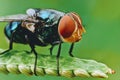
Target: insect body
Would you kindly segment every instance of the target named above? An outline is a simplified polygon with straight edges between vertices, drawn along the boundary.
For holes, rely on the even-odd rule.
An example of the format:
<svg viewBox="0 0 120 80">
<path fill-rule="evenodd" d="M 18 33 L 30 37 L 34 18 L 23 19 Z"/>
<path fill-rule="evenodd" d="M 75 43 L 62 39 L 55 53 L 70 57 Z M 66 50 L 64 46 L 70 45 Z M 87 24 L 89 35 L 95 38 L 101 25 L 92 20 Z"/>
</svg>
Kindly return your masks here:
<svg viewBox="0 0 120 80">
<path fill-rule="evenodd" d="M 85 32 L 85 31 L 82 25 L 80 17 L 75 13 L 68 13 L 66 14 L 62 12 L 56 10 L 48 9 L 28 9 L 27 11 L 27 15 L 17 15 L 0 18 L 0 21 L 10 21 L 10 22 L 5 28 L 5 33 L 8 38 L 10 41 L 9 49 L 7 51 L 11 50 L 13 45 L 12 46 L 13 42 L 24 44 L 29 44 L 30 48 L 31 46 L 31 50 L 35 55 L 35 66 L 34 71 L 36 76 L 37 75 L 36 73 L 37 55 L 37 53 L 35 49 L 35 45 L 41 46 L 45 46 L 49 45 L 53 46 L 50 49 L 50 53 L 52 56 L 52 52 L 54 45 L 60 44 L 59 45 L 58 52 L 56 58 L 57 56 L 57 65 L 58 75 L 59 73 L 59 59 L 61 47 L 61 45 L 63 42 L 67 42 L 71 43 L 71 46 L 69 51 L 69 55 L 73 57 L 72 52 L 73 47 L 75 42 L 78 42 L 81 38 L 83 32 Z"/>
<path fill-rule="evenodd" d="M 29 34 L 31 33 L 35 35 L 30 37 L 34 37 L 38 39 L 38 41 L 35 41 L 36 39 L 33 41 L 35 45 L 44 46 L 49 45 L 47 44 L 51 44 L 51 45 L 55 43 L 55 42 L 60 40 L 57 29 L 58 29 L 58 22 L 60 18 L 61 17 L 65 14 L 64 13 L 57 11 L 53 10 L 49 10 L 47 9 L 45 10 L 37 10 L 35 14 L 37 15 L 35 17 L 38 21 L 39 19 L 39 21 L 35 23 L 22 21 L 23 22 L 15 22 L 13 19 L 13 22 L 11 22 L 6 26 L 5 31 L 6 36 L 7 36 L 10 40 L 14 31 L 15 31 L 14 37 L 13 38 L 13 42 L 21 43 L 26 44 L 24 43 L 28 43 L 26 39 L 25 38 L 25 34 L 29 33 Z"/>
</svg>

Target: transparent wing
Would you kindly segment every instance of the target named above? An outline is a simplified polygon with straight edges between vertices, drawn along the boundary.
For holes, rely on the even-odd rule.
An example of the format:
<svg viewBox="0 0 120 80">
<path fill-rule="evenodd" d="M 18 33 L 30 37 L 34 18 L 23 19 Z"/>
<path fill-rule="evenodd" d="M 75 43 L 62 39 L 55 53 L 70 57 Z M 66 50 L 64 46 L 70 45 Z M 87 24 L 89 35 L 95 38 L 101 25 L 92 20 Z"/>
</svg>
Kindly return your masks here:
<svg viewBox="0 0 120 80">
<path fill-rule="evenodd" d="M 34 22 L 38 22 L 34 19 L 29 17 L 28 15 L 24 14 L 18 14 L 14 15 L 4 16 L 0 17 L 0 22 L 5 22 L 18 21 L 25 21 Z"/>
</svg>

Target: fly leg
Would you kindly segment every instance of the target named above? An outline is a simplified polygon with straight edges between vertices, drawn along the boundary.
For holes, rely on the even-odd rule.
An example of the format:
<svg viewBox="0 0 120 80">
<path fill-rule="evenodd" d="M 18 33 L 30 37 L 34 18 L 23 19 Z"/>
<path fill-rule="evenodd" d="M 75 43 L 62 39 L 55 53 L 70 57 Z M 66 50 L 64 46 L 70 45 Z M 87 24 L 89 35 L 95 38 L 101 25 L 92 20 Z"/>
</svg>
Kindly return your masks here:
<svg viewBox="0 0 120 80">
<path fill-rule="evenodd" d="M 61 46 L 62 42 L 60 41 L 58 50 L 56 58 L 57 60 L 57 70 L 58 76 L 60 76 L 59 69 L 59 59 L 61 50 Z"/>
<path fill-rule="evenodd" d="M 37 63 L 37 60 L 38 56 L 34 46 L 30 44 L 30 46 L 32 50 L 32 52 L 33 52 L 35 56 L 34 67 L 34 73 L 37 77 L 36 67 Z"/>
<path fill-rule="evenodd" d="M 69 51 L 69 55 L 72 57 L 74 57 L 72 53 L 74 45 L 74 43 L 72 43 L 70 48 Z"/>
<path fill-rule="evenodd" d="M 36 68 L 38 55 L 37 54 L 36 49 L 35 51 L 35 46 L 31 41 L 30 39 L 32 39 L 27 36 L 29 35 L 25 35 L 26 40 L 27 40 L 29 45 L 31 48 L 31 52 L 33 52 L 35 56 L 34 67 L 34 74 L 37 76 Z"/>
<path fill-rule="evenodd" d="M 62 41 L 56 41 L 51 43 L 50 51 L 50 55 L 52 55 L 52 53 L 54 46 L 60 43 L 61 42 L 62 44 Z"/>
<path fill-rule="evenodd" d="M 54 46 L 53 44 L 50 48 L 50 54 L 52 57 L 52 53 Z"/>
<path fill-rule="evenodd" d="M 16 31 L 12 32 L 12 33 L 9 44 L 9 49 L 5 50 L 4 52 L 0 53 L 0 55 L 5 53 L 8 52 L 13 49 L 13 41 L 14 35 Z"/>
</svg>

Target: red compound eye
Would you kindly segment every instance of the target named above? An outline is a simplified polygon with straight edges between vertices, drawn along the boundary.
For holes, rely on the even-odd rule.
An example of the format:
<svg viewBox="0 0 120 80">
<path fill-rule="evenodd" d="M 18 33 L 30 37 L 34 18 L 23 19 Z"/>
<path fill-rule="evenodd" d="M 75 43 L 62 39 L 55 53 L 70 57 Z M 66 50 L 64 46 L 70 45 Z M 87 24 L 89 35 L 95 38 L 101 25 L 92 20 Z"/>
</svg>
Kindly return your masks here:
<svg viewBox="0 0 120 80">
<path fill-rule="evenodd" d="M 63 38 L 67 38 L 71 36 L 75 29 L 75 22 L 74 21 L 70 16 L 66 15 L 62 17 L 59 23 L 58 28 L 59 35 L 63 37 Z"/>
<path fill-rule="evenodd" d="M 73 43 L 74 42 L 78 42 L 82 37 L 82 33 L 86 31 L 85 30 L 83 26 L 82 25 L 80 17 L 75 13 L 67 13 L 66 15 L 62 17 L 59 23 L 58 27 L 58 31 L 60 36 L 62 40 L 62 41 L 67 42 Z"/>
</svg>

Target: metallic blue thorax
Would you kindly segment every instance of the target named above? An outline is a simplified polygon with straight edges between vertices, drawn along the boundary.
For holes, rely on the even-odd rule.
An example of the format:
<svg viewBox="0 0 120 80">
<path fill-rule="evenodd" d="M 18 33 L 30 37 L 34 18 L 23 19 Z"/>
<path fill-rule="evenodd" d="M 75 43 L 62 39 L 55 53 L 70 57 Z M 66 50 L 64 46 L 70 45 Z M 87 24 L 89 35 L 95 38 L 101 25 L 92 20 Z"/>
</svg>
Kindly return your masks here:
<svg viewBox="0 0 120 80">
<path fill-rule="evenodd" d="M 50 9 L 44 9 L 37 12 L 37 17 L 41 19 L 45 22 L 47 28 L 48 25 L 52 25 L 57 24 L 60 18 L 61 17 L 65 14 L 62 12 Z"/>
</svg>

